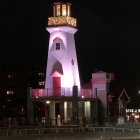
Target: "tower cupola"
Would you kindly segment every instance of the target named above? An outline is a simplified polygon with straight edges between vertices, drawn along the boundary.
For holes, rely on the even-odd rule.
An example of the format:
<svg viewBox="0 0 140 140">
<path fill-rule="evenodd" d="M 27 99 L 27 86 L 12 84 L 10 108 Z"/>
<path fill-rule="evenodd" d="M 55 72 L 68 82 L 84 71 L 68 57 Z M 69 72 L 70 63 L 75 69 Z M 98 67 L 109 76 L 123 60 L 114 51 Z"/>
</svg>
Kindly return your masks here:
<svg viewBox="0 0 140 140">
<path fill-rule="evenodd" d="M 76 19 L 72 17 L 71 16 L 71 3 L 67 2 L 68 3 L 60 2 L 54 2 L 53 5 L 53 17 L 49 17 L 48 20 L 48 26 L 54 26 L 63 25 L 76 26 Z"/>
<path fill-rule="evenodd" d="M 70 16 L 71 13 L 69 12 L 71 12 L 70 7 L 71 9 L 71 4 L 69 3 L 56 2 L 58 3 L 54 3 L 53 6 L 53 15 L 54 17 L 58 16 L 56 17 L 61 16 Z"/>
</svg>

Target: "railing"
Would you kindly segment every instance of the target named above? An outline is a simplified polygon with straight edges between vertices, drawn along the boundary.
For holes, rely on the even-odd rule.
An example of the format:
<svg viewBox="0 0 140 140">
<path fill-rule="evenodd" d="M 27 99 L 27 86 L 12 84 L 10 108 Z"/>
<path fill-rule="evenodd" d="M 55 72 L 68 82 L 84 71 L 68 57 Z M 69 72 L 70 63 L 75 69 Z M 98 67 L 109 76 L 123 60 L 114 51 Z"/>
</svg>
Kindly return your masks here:
<svg viewBox="0 0 140 140">
<path fill-rule="evenodd" d="M 72 97 L 72 88 L 62 88 L 54 90 L 52 89 L 31 89 L 31 98 L 35 98 L 50 97 L 63 97 L 61 96 L 66 97 Z M 85 98 L 94 98 L 94 94 L 92 90 L 93 89 L 80 89 L 79 91 L 79 95 L 77 95 Z"/>
<path fill-rule="evenodd" d="M 0 136 L 16 136 L 31 135 L 39 135 L 51 133 L 68 133 L 66 132 L 70 133 L 79 132 L 83 131 L 83 127 L 81 130 L 81 127 L 78 125 L 72 125 L 68 126 L 62 126 L 46 127 L 31 127 L 23 128 L 25 127 L 18 128 L 2 129 L 1 127 L 0 132 Z"/>
<path fill-rule="evenodd" d="M 93 133 L 97 134 L 99 132 L 104 133 L 108 133 L 112 134 L 111 133 L 127 134 L 131 135 L 129 134 L 135 134 L 133 135 L 138 134 L 139 136 L 140 132 L 140 129 L 121 128 L 109 127 L 82 127 L 78 125 L 72 125 L 68 126 L 69 125 L 65 126 L 61 126 L 47 127 L 26 127 L 18 128 L 2 129 L 1 127 L 0 132 L 0 136 L 16 136 L 33 135 L 39 135 L 51 133 L 53 134 L 64 133 L 77 133 L 90 132 L 90 134 Z"/>
<path fill-rule="evenodd" d="M 130 128 L 123 128 L 109 127 L 90 127 L 89 126 L 88 131 L 93 132 L 115 132 L 128 133 L 140 133 L 140 129 Z"/>
</svg>

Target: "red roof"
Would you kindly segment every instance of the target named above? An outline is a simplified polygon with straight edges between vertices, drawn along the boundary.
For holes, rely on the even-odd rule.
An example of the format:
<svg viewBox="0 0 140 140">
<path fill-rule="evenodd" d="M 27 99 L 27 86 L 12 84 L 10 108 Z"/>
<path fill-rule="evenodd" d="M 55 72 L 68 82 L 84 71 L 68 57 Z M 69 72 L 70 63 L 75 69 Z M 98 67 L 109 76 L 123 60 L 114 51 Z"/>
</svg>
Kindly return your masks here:
<svg viewBox="0 0 140 140">
<path fill-rule="evenodd" d="M 51 72 L 53 73 L 49 74 L 52 75 L 56 72 L 60 74 L 61 75 L 63 75 L 63 73 L 59 72 L 61 71 L 55 70 Z"/>
</svg>

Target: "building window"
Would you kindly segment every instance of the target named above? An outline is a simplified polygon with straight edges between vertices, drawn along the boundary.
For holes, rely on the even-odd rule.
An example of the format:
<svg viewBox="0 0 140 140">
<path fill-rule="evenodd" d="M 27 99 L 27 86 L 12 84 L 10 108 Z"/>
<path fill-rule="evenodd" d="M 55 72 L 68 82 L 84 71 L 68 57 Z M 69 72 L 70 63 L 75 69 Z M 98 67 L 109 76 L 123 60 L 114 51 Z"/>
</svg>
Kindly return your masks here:
<svg viewBox="0 0 140 140">
<path fill-rule="evenodd" d="M 43 77 L 44 75 L 44 73 L 40 72 L 38 74 L 39 77 Z"/>
<path fill-rule="evenodd" d="M 13 78 L 13 74 L 8 74 L 7 78 L 8 76 L 8 79 L 12 79 Z"/>
<path fill-rule="evenodd" d="M 60 16 L 60 5 L 57 5 L 56 9 L 57 9 L 56 15 L 59 16 Z"/>
<path fill-rule="evenodd" d="M 44 86 L 45 82 L 43 81 L 39 81 L 38 84 L 40 86 Z"/>
<path fill-rule="evenodd" d="M 60 50 L 60 43 L 56 43 L 56 50 Z"/>
<path fill-rule="evenodd" d="M 14 91 L 10 90 L 9 89 L 6 93 L 8 94 L 6 95 L 13 95 L 14 93 Z"/>
<path fill-rule="evenodd" d="M 66 5 L 62 5 L 62 16 L 66 16 Z"/>
<path fill-rule="evenodd" d="M 70 10 L 70 5 L 68 5 L 68 9 L 67 13 L 68 11 L 67 15 L 70 16 L 71 15 Z"/>
</svg>

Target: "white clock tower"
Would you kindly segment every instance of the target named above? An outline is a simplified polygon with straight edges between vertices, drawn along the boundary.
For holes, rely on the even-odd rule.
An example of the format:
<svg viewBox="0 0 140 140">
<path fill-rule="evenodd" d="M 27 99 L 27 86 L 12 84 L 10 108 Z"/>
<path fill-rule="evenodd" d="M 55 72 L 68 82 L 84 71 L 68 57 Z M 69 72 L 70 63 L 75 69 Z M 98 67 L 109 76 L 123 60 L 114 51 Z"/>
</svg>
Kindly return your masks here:
<svg viewBox="0 0 140 140">
<path fill-rule="evenodd" d="M 77 85 L 80 90 L 80 82 L 78 66 L 77 59 L 75 44 L 74 34 L 77 32 L 76 25 L 76 19 L 71 17 L 71 3 L 55 2 L 53 4 L 53 17 L 49 17 L 48 20 L 48 25 L 47 30 L 50 34 L 48 52 L 47 66 L 46 73 L 45 88 L 48 92 L 47 91 L 48 96 L 60 96 L 64 95 L 67 96 L 71 96 L 72 94 L 72 87 Z"/>
</svg>

